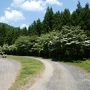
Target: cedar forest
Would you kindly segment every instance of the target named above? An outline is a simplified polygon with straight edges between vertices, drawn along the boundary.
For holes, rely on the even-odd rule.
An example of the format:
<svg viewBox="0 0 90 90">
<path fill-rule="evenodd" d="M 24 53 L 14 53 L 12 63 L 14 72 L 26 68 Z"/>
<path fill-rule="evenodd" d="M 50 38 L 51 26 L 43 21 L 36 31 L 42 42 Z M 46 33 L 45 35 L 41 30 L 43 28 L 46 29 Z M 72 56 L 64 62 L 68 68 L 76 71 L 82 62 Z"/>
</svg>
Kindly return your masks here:
<svg viewBox="0 0 90 90">
<path fill-rule="evenodd" d="M 65 9 L 63 12 L 57 11 L 59 12 L 53 12 L 52 8 L 48 7 L 44 17 L 44 20 L 42 21 L 41 22 L 39 18 L 38 20 L 33 22 L 28 28 L 28 30 L 25 26 L 23 29 L 18 28 L 20 27 L 15 27 L 8 25 L 4 23 L 0 23 L 0 51 L 2 51 L 6 54 L 19 55 L 38 56 L 44 57 L 47 58 L 54 58 L 54 60 L 73 60 L 77 60 L 81 59 L 81 60 L 85 59 L 90 58 L 90 8 L 88 2 L 83 8 L 80 3 L 81 2 L 78 2 L 76 10 L 71 13 L 70 13 L 69 9 Z"/>
</svg>

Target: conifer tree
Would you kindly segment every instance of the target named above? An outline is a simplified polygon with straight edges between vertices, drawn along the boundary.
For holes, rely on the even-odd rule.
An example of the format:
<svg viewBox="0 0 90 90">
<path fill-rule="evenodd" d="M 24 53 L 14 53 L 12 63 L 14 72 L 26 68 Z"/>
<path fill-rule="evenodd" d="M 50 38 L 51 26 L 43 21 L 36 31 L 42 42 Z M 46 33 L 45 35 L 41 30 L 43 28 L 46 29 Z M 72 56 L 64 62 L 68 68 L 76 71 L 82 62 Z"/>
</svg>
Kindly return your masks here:
<svg viewBox="0 0 90 90">
<path fill-rule="evenodd" d="M 44 31 L 45 33 L 51 31 L 52 31 L 53 27 L 53 16 L 54 14 L 52 8 L 50 8 L 48 7 L 43 21 L 43 25 Z"/>
</svg>

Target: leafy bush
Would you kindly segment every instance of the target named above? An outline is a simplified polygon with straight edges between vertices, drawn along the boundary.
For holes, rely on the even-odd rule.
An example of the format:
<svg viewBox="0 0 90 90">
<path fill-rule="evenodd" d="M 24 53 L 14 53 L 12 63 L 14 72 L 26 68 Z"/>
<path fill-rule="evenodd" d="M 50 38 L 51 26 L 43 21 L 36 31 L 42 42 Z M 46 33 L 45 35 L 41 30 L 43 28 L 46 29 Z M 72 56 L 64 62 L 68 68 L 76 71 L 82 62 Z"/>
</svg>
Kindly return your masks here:
<svg viewBox="0 0 90 90">
<path fill-rule="evenodd" d="M 11 45 L 9 46 L 8 44 L 4 44 L 1 48 L 1 51 L 6 54 L 8 54 L 15 55 L 17 50 L 17 47 L 15 45 Z"/>
<path fill-rule="evenodd" d="M 41 56 L 48 57 L 58 58 L 65 59 L 80 59 L 78 58 L 82 59 L 84 54 L 85 54 L 85 52 L 84 48 L 86 44 L 85 45 L 83 44 L 87 39 L 88 41 L 88 38 L 84 31 L 79 28 L 81 27 L 75 27 L 71 26 L 73 27 L 64 26 L 61 31 L 53 31 L 47 34 L 43 35 L 37 39 L 37 47 L 39 51 Z"/>
<path fill-rule="evenodd" d="M 34 36 L 31 37 L 27 36 L 21 36 L 16 40 L 15 44 L 17 48 L 17 54 L 22 55 L 32 55 L 32 52 L 34 52 L 33 49 L 34 43 L 35 45 L 36 39 L 38 37 Z"/>
<path fill-rule="evenodd" d="M 86 58 L 90 58 L 90 38 L 88 37 L 87 36 L 85 32 L 83 31 L 85 30 L 81 30 L 80 27 L 76 26 L 78 27 L 70 26 L 72 27 L 66 26 L 65 26 L 59 31 L 54 31 L 53 29 L 53 31 L 46 34 L 43 34 L 39 37 L 35 36 L 29 37 L 31 36 L 20 36 L 16 41 L 14 45 L 9 46 L 5 44 L 2 48 L 2 50 L 6 53 L 10 54 L 27 55 L 39 56 L 46 57 L 54 58 L 58 59 L 62 59 L 67 60 L 67 59 L 71 60 L 76 59 L 76 60 Z"/>
</svg>

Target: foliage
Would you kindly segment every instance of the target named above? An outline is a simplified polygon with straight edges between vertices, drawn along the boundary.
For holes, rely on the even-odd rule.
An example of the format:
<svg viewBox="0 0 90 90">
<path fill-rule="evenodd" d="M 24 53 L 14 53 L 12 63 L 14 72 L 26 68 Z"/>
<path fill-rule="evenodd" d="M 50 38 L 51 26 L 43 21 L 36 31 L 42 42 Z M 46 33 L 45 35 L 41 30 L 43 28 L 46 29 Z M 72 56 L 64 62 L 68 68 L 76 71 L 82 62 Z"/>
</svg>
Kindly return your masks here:
<svg viewBox="0 0 90 90">
<path fill-rule="evenodd" d="M 82 43 L 86 42 L 84 41 L 88 39 L 88 38 L 83 30 L 82 30 L 78 27 L 72 27 L 64 26 L 62 30 L 59 32 L 58 30 L 57 32 L 55 31 L 49 33 L 41 36 L 41 37 L 38 38 L 37 48 L 41 51 L 38 52 L 40 52 L 42 56 L 48 57 L 52 57 L 59 58 L 57 57 L 62 58 L 68 58 L 66 59 L 71 58 L 77 59 L 78 58 L 82 58 L 82 57 L 84 53 L 83 47 L 86 46 Z"/>
<path fill-rule="evenodd" d="M 37 39 L 37 43 L 36 46 L 39 52 L 39 55 L 46 57 L 50 57 L 50 52 L 51 48 L 50 50 L 51 47 L 50 46 L 52 45 L 52 41 L 56 38 L 57 38 L 58 32 L 53 31 L 49 33 L 44 35 L 44 34 L 40 37 Z"/>
<path fill-rule="evenodd" d="M 70 9 L 66 9 L 62 12 L 58 11 L 59 12 L 54 12 L 53 9 L 48 7 L 44 17 L 43 21 L 39 21 L 41 20 L 39 19 L 35 21 L 27 28 L 25 27 L 21 29 L 18 27 L 16 28 L 6 24 L 2 23 L 0 23 L 0 45 L 3 51 L 8 54 L 28 55 L 30 55 L 39 56 L 56 58 L 65 59 L 63 58 L 72 59 L 76 59 L 81 58 L 79 59 L 86 58 L 90 58 L 90 8 L 88 2 L 83 8 L 80 3 L 81 2 L 78 2 L 76 10 L 74 10 L 71 14 L 69 10 Z"/>
<path fill-rule="evenodd" d="M 52 8 L 50 8 L 48 7 L 44 18 L 43 23 L 44 32 L 46 33 L 53 30 L 53 21 L 54 23 L 53 19 L 54 21 L 53 17 L 54 19 L 53 15 L 54 15 Z"/>
<path fill-rule="evenodd" d="M 25 36 L 21 36 L 16 40 L 15 44 L 17 48 L 17 53 L 20 55 L 31 55 L 32 52 L 35 52 L 31 50 L 33 50 L 33 47 L 36 41 L 37 36 L 31 36 L 33 37 Z"/>
<path fill-rule="evenodd" d="M 5 44 L 12 45 L 20 34 L 19 29 L 20 28 L 15 28 L 6 24 L 2 23 L 0 23 L 0 46 L 4 46 L 2 45 Z"/>
<path fill-rule="evenodd" d="M 43 32 L 42 22 L 41 22 L 39 18 L 38 20 L 33 22 L 34 23 L 30 25 L 28 29 L 29 36 L 30 35 L 33 36 L 31 35 L 36 35 L 40 36 Z"/>
<path fill-rule="evenodd" d="M 8 44 L 4 44 L 1 48 L 1 51 L 6 54 L 8 54 L 15 55 L 17 50 L 17 48 L 14 44 L 9 46 Z"/>
</svg>

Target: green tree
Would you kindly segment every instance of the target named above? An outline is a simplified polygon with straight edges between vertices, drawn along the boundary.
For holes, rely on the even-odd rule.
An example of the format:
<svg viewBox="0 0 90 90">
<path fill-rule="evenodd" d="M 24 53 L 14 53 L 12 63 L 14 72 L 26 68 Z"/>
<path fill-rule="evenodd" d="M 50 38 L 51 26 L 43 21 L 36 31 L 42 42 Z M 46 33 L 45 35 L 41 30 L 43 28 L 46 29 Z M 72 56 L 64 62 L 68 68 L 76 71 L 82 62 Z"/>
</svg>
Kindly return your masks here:
<svg viewBox="0 0 90 90">
<path fill-rule="evenodd" d="M 31 55 L 32 53 L 32 52 L 34 52 L 33 48 L 34 45 L 37 39 L 37 36 L 31 36 L 33 37 L 25 36 L 21 36 L 16 40 L 15 45 L 17 48 L 17 53 L 20 55 Z M 33 53 L 34 54 L 36 53 Z"/>
<path fill-rule="evenodd" d="M 28 32 L 30 36 L 38 34 L 37 33 L 36 29 L 37 23 L 36 21 L 35 21 L 29 26 L 28 31 Z"/>
<path fill-rule="evenodd" d="M 25 27 L 21 29 L 21 35 L 25 35 L 24 36 L 28 35 L 28 32 L 26 27 Z"/>
<path fill-rule="evenodd" d="M 71 17 L 72 19 L 72 25 L 76 26 L 79 25 L 80 25 L 81 21 L 82 17 L 81 19 L 82 13 L 82 7 L 80 3 L 81 2 L 78 2 L 77 7 L 77 9 L 73 12 Z"/>
<path fill-rule="evenodd" d="M 52 8 L 50 8 L 48 7 L 44 18 L 43 23 L 44 32 L 46 33 L 53 30 L 53 19 L 54 21 L 53 16 L 54 14 Z"/>
<path fill-rule="evenodd" d="M 62 14 L 62 21 L 63 25 L 67 25 L 70 26 L 71 24 L 71 15 L 69 10 L 67 9 L 66 8 Z"/>
<path fill-rule="evenodd" d="M 60 30 L 62 27 L 62 15 L 59 11 L 55 13 L 54 16 L 54 23 L 53 21 L 54 25 L 53 23 L 53 29 L 56 30 Z"/>
<path fill-rule="evenodd" d="M 84 30 L 90 30 L 90 11 L 89 4 L 87 3 L 84 8 L 83 8 L 81 17 L 82 19 L 80 25 Z"/>
<path fill-rule="evenodd" d="M 36 35 L 40 36 L 43 30 L 41 29 L 43 29 L 42 27 L 42 23 L 39 18 L 36 22 L 35 26 L 33 27 L 35 27 Z"/>
<path fill-rule="evenodd" d="M 4 44 L 5 40 L 6 33 L 5 26 L 4 24 L 1 24 L 0 29 L 0 45 L 2 46 Z"/>
</svg>

